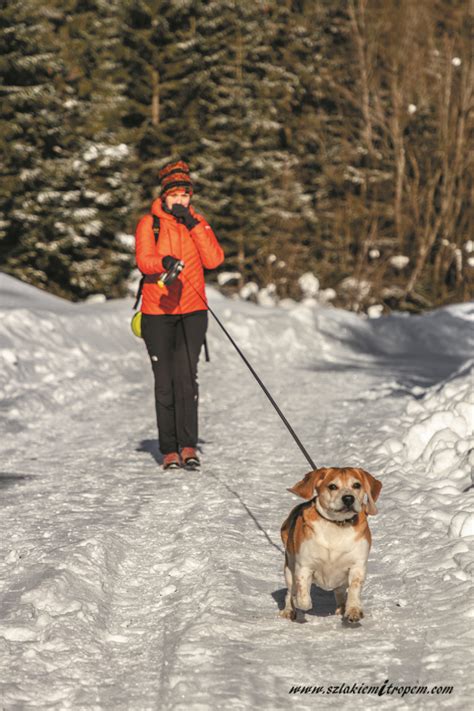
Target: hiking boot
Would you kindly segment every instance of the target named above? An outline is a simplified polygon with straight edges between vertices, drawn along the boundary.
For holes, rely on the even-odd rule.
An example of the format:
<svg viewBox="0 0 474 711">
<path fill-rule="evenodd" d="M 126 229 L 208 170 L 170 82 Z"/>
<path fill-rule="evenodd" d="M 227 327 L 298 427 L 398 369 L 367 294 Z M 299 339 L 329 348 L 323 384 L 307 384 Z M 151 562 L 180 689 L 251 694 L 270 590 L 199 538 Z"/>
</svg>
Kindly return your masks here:
<svg viewBox="0 0 474 711">
<path fill-rule="evenodd" d="M 168 453 L 163 456 L 163 469 L 176 469 L 180 468 L 180 464 L 181 464 L 179 455 L 176 451 L 171 453 Z"/>
<path fill-rule="evenodd" d="M 196 449 L 192 447 L 184 447 L 181 451 L 181 458 L 185 466 L 192 467 L 198 467 L 200 464 L 200 462 Z"/>
</svg>

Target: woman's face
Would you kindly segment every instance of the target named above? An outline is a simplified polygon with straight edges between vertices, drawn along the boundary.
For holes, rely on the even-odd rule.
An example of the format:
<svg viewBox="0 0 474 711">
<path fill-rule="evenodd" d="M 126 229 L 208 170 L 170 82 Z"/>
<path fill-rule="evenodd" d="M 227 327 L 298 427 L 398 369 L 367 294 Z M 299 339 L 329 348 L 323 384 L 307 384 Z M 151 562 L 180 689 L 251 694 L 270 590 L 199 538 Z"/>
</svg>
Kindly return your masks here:
<svg viewBox="0 0 474 711">
<path fill-rule="evenodd" d="M 171 211 L 174 204 L 179 204 L 185 206 L 183 207 L 188 207 L 190 203 L 190 195 L 184 191 L 177 192 L 166 196 L 165 201 L 167 208 Z"/>
</svg>

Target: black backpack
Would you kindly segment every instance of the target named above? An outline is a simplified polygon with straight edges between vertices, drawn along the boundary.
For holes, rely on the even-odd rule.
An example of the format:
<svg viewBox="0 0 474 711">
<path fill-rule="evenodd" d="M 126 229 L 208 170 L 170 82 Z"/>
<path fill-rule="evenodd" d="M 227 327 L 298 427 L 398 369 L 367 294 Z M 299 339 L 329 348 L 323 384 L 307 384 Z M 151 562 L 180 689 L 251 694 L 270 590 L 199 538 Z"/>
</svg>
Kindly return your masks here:
<svg viewBox="0 0 474 711">
<path fill-rule="evenodd" d="M 160 219 L 156 214 L 152 214 L 153 219 L 153 223 L 152 227 L 155 240 L 155 247 L 158 240 L 160 228 Z M 135 311 L 137 308 L 141 298 L 144 283 L 145 279 L 145 275 L 143 273 L 137 289 L 136 298 L 133 308 Z"/>
</svg>

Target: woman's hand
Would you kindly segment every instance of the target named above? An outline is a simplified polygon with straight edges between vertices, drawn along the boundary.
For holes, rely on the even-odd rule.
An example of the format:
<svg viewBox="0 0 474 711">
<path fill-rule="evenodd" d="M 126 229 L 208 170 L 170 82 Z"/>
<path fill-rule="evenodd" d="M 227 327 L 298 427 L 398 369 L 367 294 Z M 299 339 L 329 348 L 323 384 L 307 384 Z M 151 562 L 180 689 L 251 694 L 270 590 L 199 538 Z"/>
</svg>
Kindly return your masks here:
<svg viewBox="0 0 474 711">
<path fill-rule="evenodd" d="M 174 266 L 180 261 L 179 259 L 169 255 L 168 255 L 164 257 L 163 257 L 162 261 L 163 267 L 167 272 L 173 269 Z"/>
<path fill-rule="evenodd" d="M 171 214 L 180 222 L 189 230 L 193 229 L 199 222 L 191 213 L 188 208 L 181 204 L 175 203 L 171 210 Z"/>
</svg>

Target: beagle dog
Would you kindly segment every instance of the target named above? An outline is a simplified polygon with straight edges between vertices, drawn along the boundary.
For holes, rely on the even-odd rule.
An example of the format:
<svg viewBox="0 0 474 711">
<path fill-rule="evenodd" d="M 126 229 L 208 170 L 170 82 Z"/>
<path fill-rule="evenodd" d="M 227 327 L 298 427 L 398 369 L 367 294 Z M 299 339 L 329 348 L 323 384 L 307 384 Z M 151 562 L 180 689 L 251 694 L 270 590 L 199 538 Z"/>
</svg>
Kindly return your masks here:
<svg viewBox="0 0 474 711">
<path fill-rule="evenodd" d="M 279 615 L 292 620 L 296 619 L 296 610 L 309 610 L 312 606 L 310 591 L 313 582 L 324 590 L 334 590 L 337 604 L 336 614 L 341 614 L 348 622 L 358 622 L 363 616 L 360 595 L 365 576 L 371 540 L 367 516 L 377 514 L 375 503 L 379 496 L 383 484 L 361 468 L 329 468 L 317 469 L 306 474 L 304 478 L 288 490 L 308 500 L 293 509 L 281 527 L 281 535 L 285 548 L 285 577 L 288 589 L 284 608 Z"/>
</svg>

